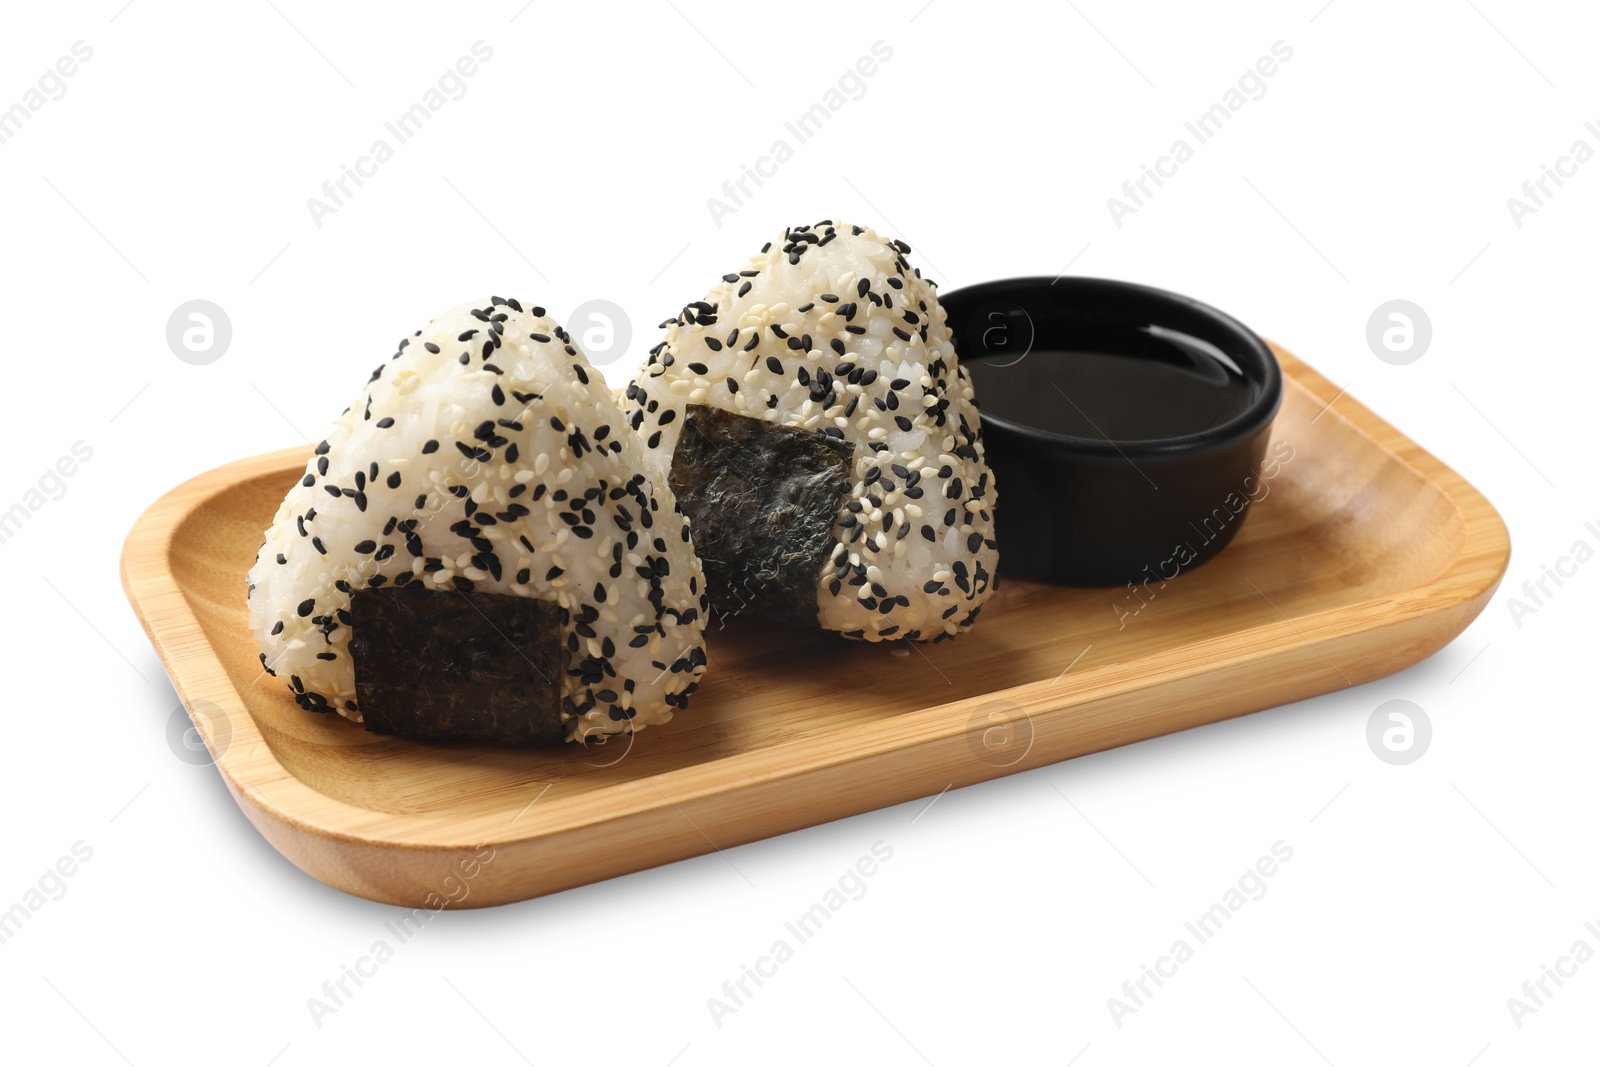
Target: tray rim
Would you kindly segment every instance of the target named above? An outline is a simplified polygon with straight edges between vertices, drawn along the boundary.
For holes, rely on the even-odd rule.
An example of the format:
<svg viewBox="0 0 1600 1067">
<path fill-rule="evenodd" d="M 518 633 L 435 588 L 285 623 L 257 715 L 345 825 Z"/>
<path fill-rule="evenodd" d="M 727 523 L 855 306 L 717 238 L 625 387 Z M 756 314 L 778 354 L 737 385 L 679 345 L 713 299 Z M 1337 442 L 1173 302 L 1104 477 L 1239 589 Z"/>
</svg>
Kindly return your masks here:
<svg viewBox="0 0 1600 1067">
<path fill-rule="evenodd" d="M 1158 686 L 1182 693 L 1188 682 L 1298 653 L 1392 626 L 1418 644 L 1376 671 L 1358 669 L 1357 685 L 1413 665 L 1449 643 L 1488 603 L 1509 564 L 1510 541 L 1504 521 L 1485 497 L 1464 478 L 1303 362 L 1275 344 L 1270 346 L 1287 376 L 1328 405 L 1318 417 L 1340 417 L 1441 490 L 1462 514 L 1465 531 L 1457 556 L 1420 584 L 1380 597 L 1106 663 L 1052 682 L 1043 679 L 653 775 L 529 807 L 508 826 L 499 811 L 457 817 L 383 812 L 342 801 L 301 780 L 276 758 L 228 675 L 167 563 L 175 533 L 187 516 L 238 482 L 305 457 L 304 446 L 237 460 L 189 479 L 160 496 L 138 517 L 123 546 L 121 569 L 125 593 L 210 752 L 217 752 L 217 725 L 192 711 L 201 684 L 211 682 L 203 698 L 225 712 L 230 741 L 214 762 L 245 814 L 279 851 L 316 878 L 356 894 L 393 903 L 414 904 L 418 894 L 355 878 L 327 849 L 357 866 L 397 849 L 463 856 L 482 843 L 522 852 L 518 864 L 544 872 L 528 884 L 461 902 L 464 907 L 522 899 L 721 848 L 688 812 L 705 812 L 731 794 L 748 794 L 750 802 L 783 783 L 875 764 L 920 748 L 934 765 L 943 761 L 955 785 L 981 781 L 1340 688 L 1337 684 L 1256 705 L 1249 697 L 1218 703 L 1181 725 L 1145 733 L 1130 715 L 1124 733 L 1083 746 L 1062 736 L 1041 747 L 1037 735 L 1071 711 Z M 967 756 L 974 768 L 950 767 L 947 750 L 968 735 L 973 710 L 999 698 L 1021 707 L 1034 731 L 1035 747 L 1014 766 L 994 767 Z M 544 869 L 559 854 L 575 855 L 573 836 L 602 823 L 626 824 L 659 837 L 669 821 L 693 827 L 693 837 L 631 860 L 569 873 Z M 930 794 L 920 784 L 892 783 L 874 789 L 866 805 L 842 797 L 827 817 L 771 818 L 750 832 L 723 825 L 744 821 L 720 812 L 708 816 L 729 846 Z M 1370 625 L 1352 628 L 1349 616 L 1358 607 Z"/>
</svg>

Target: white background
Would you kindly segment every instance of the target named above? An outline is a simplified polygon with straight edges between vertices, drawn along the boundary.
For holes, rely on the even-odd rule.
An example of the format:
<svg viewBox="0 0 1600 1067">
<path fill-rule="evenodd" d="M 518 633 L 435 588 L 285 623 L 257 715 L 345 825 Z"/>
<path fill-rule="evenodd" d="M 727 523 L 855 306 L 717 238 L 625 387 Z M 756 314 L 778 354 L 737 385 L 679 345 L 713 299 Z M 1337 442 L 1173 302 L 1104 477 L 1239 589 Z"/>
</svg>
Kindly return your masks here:
<svg viewBox="0 0 1600 1067">
<path fill-rule="evenodd" d="M 106 1 L 8 7 L 0 43 L 0 108 L 12 105 L 80 39 L 94 55 L 0 150 L 7 413 L 0 510 L 17 502 L 80 439 L 94 457 L 5 545 L 6 719 L 0 910 L 20 900 L 78 840 L 94 855 L 0 952 L 0 1056 L 21 1063 L 58 1055 L 74 1063 L 760 1062 L 1441 1064 L 1592 1063 L 1600 962 L 1589 963 L 1519 1028 L 1505 1002 L 1600 922 L 1595 833 L 1594 615 L 1600 565 L 1586 567 L 1518 627 L 1507 598 L 1600 522 L 1592 453 L 1600 162 L 1587 165 L 1519 228 L 1505 202 L 1600 119 L 1592 8 L 1486 1 L 1185 4 L 959 5 L 953 0 L 768 5 L 387 4 L 365 12 L 296 0 L 216 5 Z M 130 523 L 161 492 L 206 468 L 316 436 L 398 339 L 444 307 L 492 292 L 544 303 L 558 316 L 595 297 L 629 309 L 635 340 L 607 374 L 620 384 L 668 316 L 791 221 L 861 219 L 907 240 L 941 285 L 1064 271 L 1145 281 L 1211 301 L 1293 350 L 1480 486 L 1508 520 L 1516 550 L 1501 594 L 1460 640 L 1424 664 L 1372 685 L 1033 772 L 533 902 L 439 917 L 319 1028 L 306 1000 L 365 952 L 397 911 L 325 888 L 284 861 L 245 822 L 213 769 L 176 759 L 165 734 L 177 700 L 120 591 L 116 559 Z M 1119 1028 L 1106 1003 L 1279 839 L 1295 854 L 1226 929 Z M 894 849 L 868 890 L 720 1027 L 706 1005 L 879 839 Z M 1105 203 L 1281 39 L 1294 57 L 1148 204 L 1116 226 Z M 494 54 L 418 135 L 318 228 L 305 204 L 481 38 Z M 814 139 L 719 227 L 705 205 L 880 39 L 894 54 Z M 1380 362 L 1364 340 L 1372 309 L 1395 297 L 1419 303 L 1433 322 L 1432 347 L 1407 367 Z M 1435 733 L 1423 759 L 1394 768 L 1367 749 L 1367 717 L 1397 697 L 1425 708 Z M 181 363 L 164 340 L 169 313 L 195 297 L 227 309 L 234 340 L 212 365 Z"/>
</svg>

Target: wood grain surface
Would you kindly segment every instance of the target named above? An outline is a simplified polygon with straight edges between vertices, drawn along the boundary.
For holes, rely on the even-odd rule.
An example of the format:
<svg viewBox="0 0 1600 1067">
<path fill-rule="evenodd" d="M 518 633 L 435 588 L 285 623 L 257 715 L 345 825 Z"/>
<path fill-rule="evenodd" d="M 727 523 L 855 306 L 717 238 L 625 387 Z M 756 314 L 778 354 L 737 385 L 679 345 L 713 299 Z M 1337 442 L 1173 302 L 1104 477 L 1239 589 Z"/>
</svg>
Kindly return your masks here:
<svg viewBox="0 0 1600 1067">
<path fill-rule="evenodd" d="M 372 734 L 338 717 L 301 712 L 279 680 L 263 674 L 246 620 L 245 575 L 278 503 L 302 470 L 310 445 L 237 462 L 199 476 L 164 495 L 136 522 L 122 554 L 126 592 L 241 809 L 278 850 L 313 877 L 358 896 L 414 907 L 491 905 L 533 897 L 1380 678 L 1424 659 L 1453 639 L 1488 603 L 1509 561 L 1508 531 L 1489 502 L 1455 473 L 1290 354 L 1275 348 L 1287 376 L 1273 441 L 1292 449 L 1232 545 L 1214 560 L 1170 582 L 1140 590 L 1068 589 L 1005 579 L 971 633 L 942 644 L 894 649 L 734 619 L 707 636 L 710 664 L 701 689 L 671 724 L 601 746 L 510 749 L 416 744 Z M 470 893 L 452 902 L 468 868 Z"/>
</svg>

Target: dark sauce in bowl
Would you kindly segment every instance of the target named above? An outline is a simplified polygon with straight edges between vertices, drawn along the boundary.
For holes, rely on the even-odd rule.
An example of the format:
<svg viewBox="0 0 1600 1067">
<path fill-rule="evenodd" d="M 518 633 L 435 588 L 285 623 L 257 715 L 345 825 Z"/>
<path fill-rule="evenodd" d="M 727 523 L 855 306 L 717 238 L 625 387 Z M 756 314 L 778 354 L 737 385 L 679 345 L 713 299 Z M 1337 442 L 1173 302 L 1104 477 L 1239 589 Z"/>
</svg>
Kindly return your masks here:
<svg viewBox="0 0 1600 1067">
<path fill-rule="evenodd" d="M 986 455 L 998 494 L 995 515 L 1001 574 L 1069 585 L 1123 585 L 1159 573 L 1164 580 L 1214 557 L 1236 536 L 1262 486 L 1264 457 L 1282 394 L 1282 372 L 1265 343 L 1240 322 L 1200 302 L 1168 292 L 1118 281 L 1060 276 L 1002 279 L 940 295 L 961 366 L 973 383 Z"/>
<path fill-rule="evenodd" d="M 1019 356 L 973 358 L 964 363 L 972 379 L 982 413 L 1070 437 L 1129 442 L 1161 440 L 1204 432 L 1229 422 L 1248 410 L 1257 391 L 1233 359 L 1209 342 L 1160 326 L 1117 325 L 1094 331 L 1099 337 L 1079 339 L 1073 349 L 1037 348 Z"/>
</svg>

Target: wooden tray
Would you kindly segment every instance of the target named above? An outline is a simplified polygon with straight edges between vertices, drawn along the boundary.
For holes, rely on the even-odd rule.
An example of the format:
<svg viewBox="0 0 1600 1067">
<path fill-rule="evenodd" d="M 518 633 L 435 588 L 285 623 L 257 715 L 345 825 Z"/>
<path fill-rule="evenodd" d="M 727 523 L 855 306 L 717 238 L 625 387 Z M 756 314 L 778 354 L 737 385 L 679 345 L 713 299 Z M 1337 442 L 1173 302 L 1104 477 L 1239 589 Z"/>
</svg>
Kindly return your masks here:
<svg viewBox="0 0 1600 1067">
<path fill-rule="evenodd" d="M 1291 355 L 1275 348 L 1287 376 L 1274 439 L 1293 448 L 1234 542 L 1220 557 L 1158 589 L 1081 590 L 1005 581 L 971 634 L 933 646 L 895 649 L 743 624 L 708 637 L 711 666 L 689 709 L 670 724 L 592 751 L 431 747 L 370 734 L 338 717 L 300 712 L 278 680 L 263 676 L 246 622 L 244 577 L 280 498 L 304 467 L 304 447 L 244 460 L 201 475 L 163 496 L 135 524 L 123 552 L 123 579 L 129 597 L 241 809 L 278 850 L 312 876 L 355 895 L 408 906 L 488 906 L 553 892 L 1380 678 L 1424 659 L 1453 639 L 1487 604 L 1508 565 L 1508 531 L 1491 505 L 1462 478 Z"/>
</svg>

